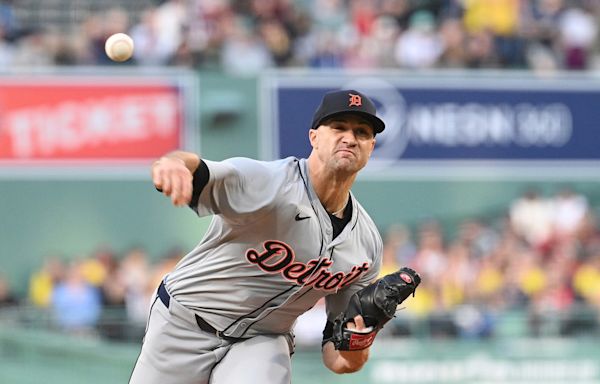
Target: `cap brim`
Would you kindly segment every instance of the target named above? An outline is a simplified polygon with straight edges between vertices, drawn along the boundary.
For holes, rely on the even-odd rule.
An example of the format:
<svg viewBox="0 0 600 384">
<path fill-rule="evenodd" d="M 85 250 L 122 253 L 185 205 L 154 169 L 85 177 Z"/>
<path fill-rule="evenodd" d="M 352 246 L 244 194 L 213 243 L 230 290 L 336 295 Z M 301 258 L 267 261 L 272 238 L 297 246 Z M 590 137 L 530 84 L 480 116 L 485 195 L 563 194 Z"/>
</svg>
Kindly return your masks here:
<svg viewBox="0 0 600 384">
<path fill-rule="evenodd" d="M 370 123 L 374 130 L 374 134 L 381 133 L 385 128 L 385 123 L 381 119 L 374 115 L 361 111 L 351 111 L 345 110 L 331 113 L 322 117 L 318 122 L 313 128 L 314 129 L 318 128 L 318 126 L 322 124 L 322 122 L 338 115 L 347 114 L 354 114 L 359 115 L 364 118 Z"/>
</svg>

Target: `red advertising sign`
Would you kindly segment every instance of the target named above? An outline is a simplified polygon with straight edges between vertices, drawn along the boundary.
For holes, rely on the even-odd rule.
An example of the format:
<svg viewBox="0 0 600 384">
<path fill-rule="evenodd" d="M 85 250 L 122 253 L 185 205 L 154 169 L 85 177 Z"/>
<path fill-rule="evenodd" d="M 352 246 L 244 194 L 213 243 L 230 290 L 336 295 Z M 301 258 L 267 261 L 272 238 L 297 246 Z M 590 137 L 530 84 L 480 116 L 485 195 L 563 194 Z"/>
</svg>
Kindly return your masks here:
<svg viewBox="0 0 600 384">
<path fill-rule="evenodd" d="M 96 78 L 92 81 L 62 81 L 59 77 L 47 82 L 0 80 L 0 165 L 68 163 L 73 164 L 83 163 L 92 164 L 139 163 L 154 159 L 171 150 L 181 148 L 184 128 L 184 109 L 181 89 L 164 81 L 146 80 L 131 84 L 119 83 L 117 77 L 109 77 L 107 82 Z"/>
</svg>

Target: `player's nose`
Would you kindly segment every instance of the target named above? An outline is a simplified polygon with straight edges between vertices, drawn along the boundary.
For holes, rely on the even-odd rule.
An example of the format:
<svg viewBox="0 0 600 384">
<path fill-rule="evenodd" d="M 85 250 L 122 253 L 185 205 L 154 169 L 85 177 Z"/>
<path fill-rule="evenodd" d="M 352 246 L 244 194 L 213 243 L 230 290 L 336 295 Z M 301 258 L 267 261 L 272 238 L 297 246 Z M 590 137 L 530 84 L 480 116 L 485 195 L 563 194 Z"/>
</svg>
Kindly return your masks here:
<svg viewBox="0 0 600 384">
<path fill-rule="evenodd" d="M 352 146 L 356 145 L 357 141 L 356 135 L 354 131 L 352 130 L 346 130 L 343 135 L 342 138 L 342 142 L 350 146 Z"/>
</svg>

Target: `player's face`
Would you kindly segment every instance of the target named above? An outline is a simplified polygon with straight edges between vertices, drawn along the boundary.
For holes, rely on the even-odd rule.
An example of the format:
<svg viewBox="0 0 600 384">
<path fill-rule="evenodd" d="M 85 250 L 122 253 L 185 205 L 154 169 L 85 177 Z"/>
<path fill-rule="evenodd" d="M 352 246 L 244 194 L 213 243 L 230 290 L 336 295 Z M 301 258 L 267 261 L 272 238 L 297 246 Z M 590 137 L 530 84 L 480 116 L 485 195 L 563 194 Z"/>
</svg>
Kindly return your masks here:
<svg viewBox="0 0 600 384">
<path fill-rule="evenodd" d="M 350 114 L 342 114 L 326 121 L 317 129 L 310 132 L 310 138 L 313 148 L 317 153 L 318 158 L 328 167 L 335 171 L 350 173 L 356 173 L 366 165 L 375 145 L 375 140 L 374 131 L 370 124 L 358 115 Z"/>
</svg>

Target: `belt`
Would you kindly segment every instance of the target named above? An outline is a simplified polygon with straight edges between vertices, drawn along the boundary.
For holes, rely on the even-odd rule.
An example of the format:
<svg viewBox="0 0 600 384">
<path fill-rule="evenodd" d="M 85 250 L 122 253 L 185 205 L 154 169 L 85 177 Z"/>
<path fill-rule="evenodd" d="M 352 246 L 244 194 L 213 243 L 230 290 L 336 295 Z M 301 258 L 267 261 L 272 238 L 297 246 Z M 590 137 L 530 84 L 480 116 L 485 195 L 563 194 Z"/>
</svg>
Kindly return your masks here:
<svg viewBox="0 0 600 384">
<path fill-rule="evenodd" d="M 222 332 L 217 330 L 203 319 L 199 315 L 195 314 L 196 323 L 198 324 L 199 328 L 205 332 L 210 333 L 224 340 L 232 342 L 238 342 L 249 339 L 247 338 L 242 338 L 227 336 L 222 333 Z M 169 294 L 164 285 L 164 281 L 161 282 L 158 289 L 158 296 L 165 307 L 169 308 L 171 298 Z"/>
</svg>

